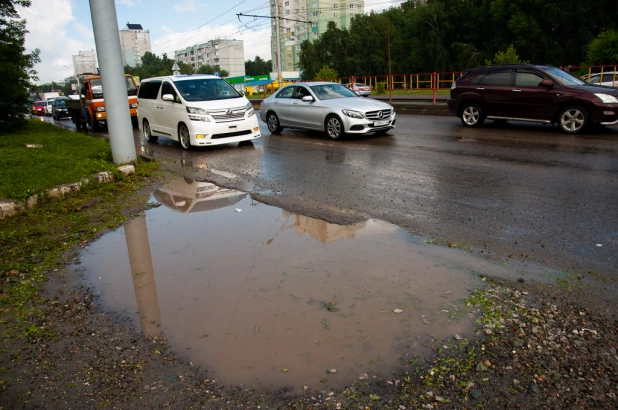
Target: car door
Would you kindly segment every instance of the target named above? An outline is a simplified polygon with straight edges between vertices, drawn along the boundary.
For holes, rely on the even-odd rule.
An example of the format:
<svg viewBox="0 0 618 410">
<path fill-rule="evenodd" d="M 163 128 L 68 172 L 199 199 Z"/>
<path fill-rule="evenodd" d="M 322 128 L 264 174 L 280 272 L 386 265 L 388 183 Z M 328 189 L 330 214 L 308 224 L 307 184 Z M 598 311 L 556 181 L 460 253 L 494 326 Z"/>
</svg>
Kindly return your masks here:
<svg viewBox="0 0 618 410">
<path fill-rule="evenodd" d="M 162 82 L 161 80 L 151 80 L 143 82 L 140 86 L 138 94 L 138 116 L 143 126 L 143 120 L 145 119 L 149 122 L 151 130 L 157 127 L 157 121 L 159 118 L 157 115 L 159 110 L 156 107 L 160 89 Z"/>
<path fill-rule="evenodd" d="M 281 126 L 291 126 L 293 122 L 292 122 L 290 113 L 292 106 L 293 102 L 295 101 L 293 97 L 295 86 L 288 86 L 283 88 L 280 92 L 276 94 L 273 104 L 273 109 L 277 115 Z"/>
<path fill-rule="evenodd" d="M 517 69 L 515 75 L 515 84 L 512 88 L 513 108 L 513 118 L 551 121 L 557 92 L 555 88 L 540 85 L 542 81 L 548 78 L 533 70 L 527 69 Z"/>
<path fill-rule="evenodd" d="M 488 71 L 481 79 L 476 89 L 481 99 L 483 107 L 487 116 L 511 117 L 512 107 L 512 81 L 513 69 L 507 68 L 497 68 Z"/>
<path fill-rule="evenodd" d="M 178 134 L 177 129 L 180 116 L 178 115 L 179 107 L 183 109 L 181 101 L 176 90 L 169 81 L 163 81 L 159 97 L 156 101 L 157 118 L 157 130 L 175 139 L 178 139 Z M 163 95 L 171 95 L 174 97 L 174 101 L 167 101 L 163 100 Z"/>
<path fill-rule="evenodd" d="M 294 127 L 316 129 L 322 130 L 324 127 L 324 119 L 322 114 L 323 108 L 321 104 L 306 86 L 296 86 L 293 95 L 294 100 L 291 105 L 290 118 L 291 123 Z M 314 99 L 311 101 L 303 101 L 302 98 L 308 95 Z"/>
</svg>

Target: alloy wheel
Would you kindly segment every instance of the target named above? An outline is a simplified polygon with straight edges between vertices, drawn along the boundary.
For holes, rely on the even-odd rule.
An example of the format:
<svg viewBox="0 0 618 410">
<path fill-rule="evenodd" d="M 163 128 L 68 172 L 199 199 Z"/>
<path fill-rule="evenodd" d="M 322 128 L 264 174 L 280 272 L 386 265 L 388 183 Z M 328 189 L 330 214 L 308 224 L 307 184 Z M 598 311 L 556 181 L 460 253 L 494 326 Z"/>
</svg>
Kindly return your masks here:
<svg viewBox="0 0 618 410">
<path fill-rule="evenodd" d="M 181 144 L 184 149 L 188 149 L 190 146 L 190 137 L 189 132 L 186 126 L 181 124 L 179 132 L 179 139 Z"/>
<path fill-rule="evenodd" d="M 476 125 L 479 121 L 481 114 L 477 107 L 473 105 L 470 105 L 465 108 L 463 112 L 462 117 L 465 123 L 466 124 L 471 126 Z"/>
<path fill-rule="evenodd" d="M 272 133 L 276 133 L 279 127 L 278 119 L 276 115 L 271 113 L 268 117 L 267 122 L 269 130 Z"/>
<path fill-rule="evenodd" d="M 330 117 L 327 122 L 327 132 L 330 138 L 333 139 L 337 139 L 341 136 L 342 132 L 342 125 L 340 120 L 336 117 Z"/>
<path fill-rule="evenodd" d="M 562 128 L 566 131 L 575 133 L 579 131 L 584 127 L 586 119 L 584 113 L 580 109 L 576 108 L 570 108 L 572 109 L 565 110 L 562 115 L 560 120 L 561 122 Z"/>
</svg>

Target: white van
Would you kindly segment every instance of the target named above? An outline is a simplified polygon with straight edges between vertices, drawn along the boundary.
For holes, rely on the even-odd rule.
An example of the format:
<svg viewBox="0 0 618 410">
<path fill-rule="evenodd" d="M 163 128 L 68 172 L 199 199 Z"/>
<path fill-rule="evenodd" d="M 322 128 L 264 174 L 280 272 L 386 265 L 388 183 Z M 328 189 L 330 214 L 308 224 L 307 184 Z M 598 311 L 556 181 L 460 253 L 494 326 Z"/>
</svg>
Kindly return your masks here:
<svg viewBox="0 0 618 410">
<path fill-rule="evenodd" d="M 139 125 L 146 140 L 153 142 L 162 137 L 178 140 L 183 148 L 188 149 L 192 146 L 206 146 L 253 140 L 261 137 L 257 117 L 251 104 L 245 96 L 219 77 L 210 75 L 181 75 L 150 78 L 141 81 L 138 96 L 138 113 Z"/>
</svg>

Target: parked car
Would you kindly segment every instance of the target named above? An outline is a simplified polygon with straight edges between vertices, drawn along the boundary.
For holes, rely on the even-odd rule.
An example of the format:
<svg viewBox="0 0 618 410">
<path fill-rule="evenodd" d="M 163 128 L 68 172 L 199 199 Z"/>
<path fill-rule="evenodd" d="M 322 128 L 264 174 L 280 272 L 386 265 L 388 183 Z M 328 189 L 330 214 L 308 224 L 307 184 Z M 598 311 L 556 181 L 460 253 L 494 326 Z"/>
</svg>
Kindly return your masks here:
<svg viewBox="0 0 618 410">
<path fill-rule="evenodd" d="M 557 124 L 563 132 L 574 134 L 581 132 L 590 124 L 611 125 L 618 124 L 618 89 L 608 87 L 591 85 L 555 67 L 540 65 L 515 64 L 508 65 L 485 67 L 469 70 L 452 85 L 448 107 L 450 111 L 460 117 L 463 124 L 468 127 L 479 127 L 487 119 L 498 121 L 522 121 Z"/>
<path fill-rule="evenodd" d="M 361 96 L 368 97 L 371 93 L 371 86 L 360 83 L 351 83 L 344 85 L 344 86 L 349 89 Z"/>
<path fill-rule="evenodd" d="M 618 73 L 613 71 L 609 72 L 604 72 L 601 79 L 601 73 L 594 73 L 588 76 L 587 77 L 587 82 L 594 85 L 599 85 L 611 87 L 618 87 Z"/>
<path fill-rule="evenodd" d="M 67 97 L 57 97 L 54 101 L 52 111 L 52 116 L 55 120 L 59 120 L 62 118 L 72 117 L 71 116 L 67 108 Z"/>
<path fill-rule="evenodd" d="M 338 139 L 347 133 L 352 134 L 385 133 L 395 128 L 396 116 L 392 106 L 380 101 L 362 98 L 350 90 L 338 83 L 324 82 L 314 82 L 304 83 L 300 82 L 283 88 L 273 95 L 263 100 L 260 109 L 260 116 L 266 123 L 271 133 L 276 134 L 281 132 L 283 128 L 292 128 L 325 131 L 331 139 Z"/>
<path fill-rule="evenodd" d="M 45 109 L 46 107 L 46 102 L 44 101 L 37 101 L 34 103 L 33 110 L 35 115 L 46 115 Z"/>
<path fill-rule="evenodd" d="M 54 101 L 56 97 L 52 97 L 54 98 L 49 98 L 46 100 L 45 113 L 46 116 L 50 116 L 52 115 L 53 105 L 53 101 Z"/>
<path fill-rule="evenodd" d="M 180 75 L 146 79 L 141 82 L 138 95 L 138 119 L 144 138 L 153 142 L 162 137 L 178 140 L 183 148 L 188 149 L 192 146 L 203 146 L 248 141 L 261 137 L 258 121 L 251 103 L 248 99 L 220 77 L 209 75 Z"/>
</svg>

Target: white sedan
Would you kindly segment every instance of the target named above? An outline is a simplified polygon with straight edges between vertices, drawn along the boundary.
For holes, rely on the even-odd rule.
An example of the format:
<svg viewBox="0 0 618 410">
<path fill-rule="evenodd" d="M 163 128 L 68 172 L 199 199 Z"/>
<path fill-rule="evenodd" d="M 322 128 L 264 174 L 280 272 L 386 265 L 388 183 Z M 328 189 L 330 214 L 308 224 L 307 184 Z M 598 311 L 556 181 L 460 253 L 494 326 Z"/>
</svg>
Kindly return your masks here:
<svg viewBox="0 0 618 410">
<path fill-rule="evenodd" d="M 377 100 L 362 98 L 339 83 L 323 82 L 309 82 L 307 83 L 297 83 L 284 87 L 271 96 L 263 100 L 260 106 L 260 117 L 267 125 L 271 133 L 276 134 L 280 133 L 283 128 L 290 128 L 325 131 L 331 139 L 338 139 L 347 134 L 364 134 L 373 133 L 384 134 L 395 127 L 396 117 L 394 109 L 391 105 Z"/>
<path fill-rule="evenodd" d="M 353 91 L 357 94 L 364 97 L 368 97 L 371 93 L 371 86 L 360 83 L 353 83 L 349 84 L 344 85 Z"/>
</svg>

